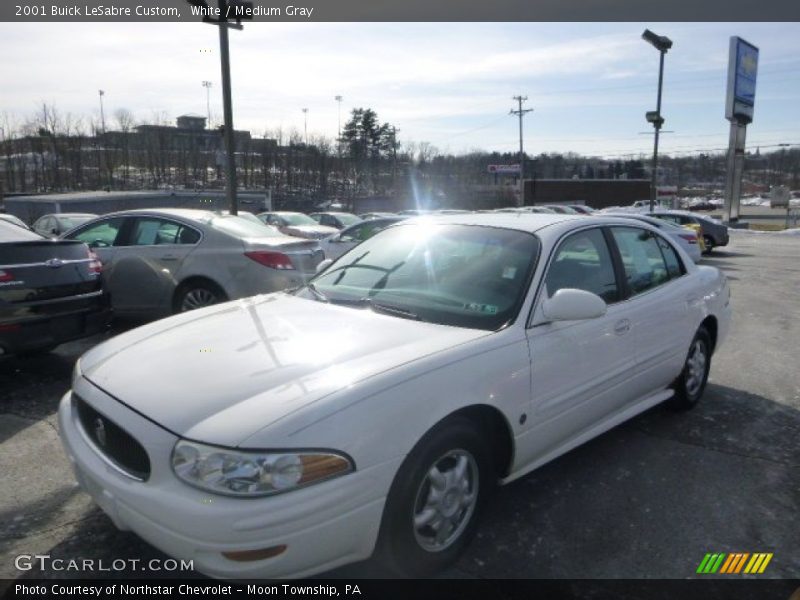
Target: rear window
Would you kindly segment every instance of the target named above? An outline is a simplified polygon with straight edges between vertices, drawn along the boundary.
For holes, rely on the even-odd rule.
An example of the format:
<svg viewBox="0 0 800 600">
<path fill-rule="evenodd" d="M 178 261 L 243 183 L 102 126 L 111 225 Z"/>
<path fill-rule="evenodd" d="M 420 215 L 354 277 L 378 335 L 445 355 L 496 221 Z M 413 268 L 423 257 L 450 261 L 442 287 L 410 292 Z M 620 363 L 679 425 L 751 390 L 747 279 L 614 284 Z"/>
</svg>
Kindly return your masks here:
<svg viewBox="0 0 800 600">
<path fill-rule="evenodd" d="M 261 223 L 257 223 L 248 219 L 237 216 L 230 215 L 214 216 L 211 222 L 211 226 L 218 230 L 233 236 L 242 238 L 259 237 L 282 237 L 282 234 L 273 228 Z"/>
</svg>

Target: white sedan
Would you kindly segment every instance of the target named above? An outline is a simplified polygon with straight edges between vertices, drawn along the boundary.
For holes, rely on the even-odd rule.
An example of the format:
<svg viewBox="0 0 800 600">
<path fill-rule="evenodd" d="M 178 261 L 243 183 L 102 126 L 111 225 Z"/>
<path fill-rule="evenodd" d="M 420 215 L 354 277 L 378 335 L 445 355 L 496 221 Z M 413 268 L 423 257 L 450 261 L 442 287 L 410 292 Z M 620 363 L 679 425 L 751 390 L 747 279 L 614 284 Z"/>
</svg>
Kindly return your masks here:
<svg viewBox="0 0 800 600">
<path fill-rule="evenodd" d="M 121 334 L 87 352 L 76 365 L 72 387 L 59 404 L 61 438 L 79 481 L 120 529 L 130 529 L 171 556 L 189 560 L 205 574 L 223 578 L 302 577 L 366 558 L 375 552 L 398 574 L 427 575 L 453 562 L 471 539 L 487 496 L 496 483 L 506 484 L 660 402 L 689 409 L 702 397 L 713 353 L 728 332 L 731 311 L 728 281 L 715 267 L 698 266 L 669 239 L 650 226 L 627 219 L 557 215 L 479 214 L 408 220 L 390 227 L 353 249 L 299 290 L 246 298 L 179 315 Z"/>
</svg>

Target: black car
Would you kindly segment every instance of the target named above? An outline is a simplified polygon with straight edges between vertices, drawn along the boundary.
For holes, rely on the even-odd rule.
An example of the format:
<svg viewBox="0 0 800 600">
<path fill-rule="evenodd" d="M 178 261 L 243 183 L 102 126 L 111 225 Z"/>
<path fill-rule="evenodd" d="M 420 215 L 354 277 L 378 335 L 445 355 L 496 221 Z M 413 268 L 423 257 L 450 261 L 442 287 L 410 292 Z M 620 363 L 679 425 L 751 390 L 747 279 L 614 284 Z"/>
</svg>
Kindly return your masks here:
<svg viewBox="0 0 800 600">
<path fill-rule="evenodd" d="M 14 355 L 48 351 L 65 342 L 94 334 L 105 330 L 110 322 L 111 314 L 109 302 L 102 286 L 100 274 L 102 265 L 85 243 L 77 241 L 49 240 L 34 232 L 0 220 L 0 358 Z"/>
</svg>

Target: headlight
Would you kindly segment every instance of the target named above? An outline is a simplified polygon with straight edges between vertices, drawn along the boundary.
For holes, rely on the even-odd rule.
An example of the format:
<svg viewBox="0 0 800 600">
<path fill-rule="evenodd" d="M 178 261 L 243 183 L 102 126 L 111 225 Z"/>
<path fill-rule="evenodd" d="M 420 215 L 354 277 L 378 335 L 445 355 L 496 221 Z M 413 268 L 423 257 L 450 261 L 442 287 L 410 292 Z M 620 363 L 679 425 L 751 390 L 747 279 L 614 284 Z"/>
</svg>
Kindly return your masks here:
<svg viewBox="0 0 800 600">
<path fill-rule="evenodd" d="M 248 497 L 271 495 L 303 487 L 351 472 L 355 467 L 348 458 L 331 451 L 304 450 L 290 451 L 244 451 L 217 447 L 181 440 L 176 443 L 172 453 L 172 468 L 177 477 L 190 485 L 219 494 Z"/>
</svg>

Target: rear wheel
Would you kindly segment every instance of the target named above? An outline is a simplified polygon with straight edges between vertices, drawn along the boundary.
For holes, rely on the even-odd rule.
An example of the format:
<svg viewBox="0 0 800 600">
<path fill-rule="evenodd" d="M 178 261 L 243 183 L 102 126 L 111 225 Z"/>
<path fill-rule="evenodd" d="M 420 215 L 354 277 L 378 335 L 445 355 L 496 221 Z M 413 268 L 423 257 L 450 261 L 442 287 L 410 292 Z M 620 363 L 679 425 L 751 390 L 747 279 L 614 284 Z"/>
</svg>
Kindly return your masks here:
<svg viewBox="0 0 800 600">
<path fill-rule="evenodd" d="M 454 562 L 467 545 L 475 532 L 479 514 L 494 483 L 494 470 L 489 448 L 484 436 L 469 420 L 458 418 L 442 425 L 425 436 L 408 456 L 395 477 L 385 508 L 378 545 L 378 556 L 393 573 L 410 577 L 430 575 Z"/>
<path fill-rule="evenodd" d="M 711 349 L 710 336 L 705 328 L 701 327 L 697 332 L 690 346 L 682 373 L 673 385 L 676 394 L 667 402 L 673 409 L 684 410 L 692 408 L 698 403 L 705 389 L 710 369 L 711 359 Z"/>
<path fill-rule="evenodd" d="M 184 312 L 213 305 L 227 300 L 225 293 L 219 286 L 208 281 L 194 281 L 182 285 L 176 292 L 173 308 L 174 312 Z"/>
<path fill-rule="evenodd" d="M 710 254 L 715 246 L 714 238 L 708 235 L 704 235 L 703 237 L 705 248 L 705 254 Z"/>
</svg>

